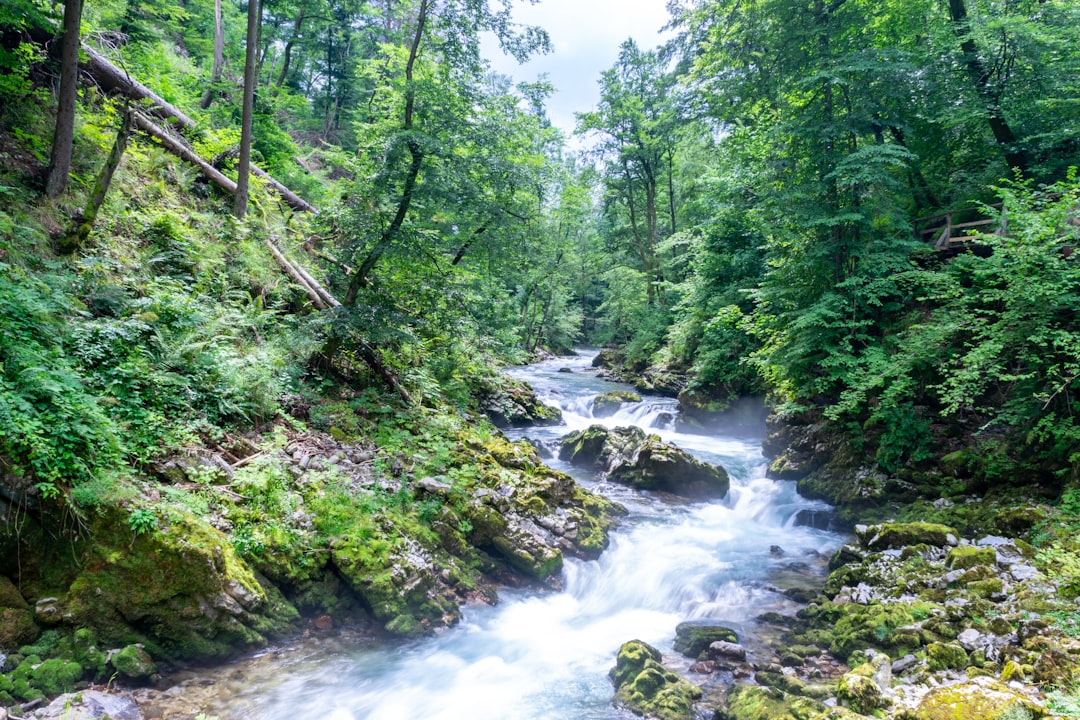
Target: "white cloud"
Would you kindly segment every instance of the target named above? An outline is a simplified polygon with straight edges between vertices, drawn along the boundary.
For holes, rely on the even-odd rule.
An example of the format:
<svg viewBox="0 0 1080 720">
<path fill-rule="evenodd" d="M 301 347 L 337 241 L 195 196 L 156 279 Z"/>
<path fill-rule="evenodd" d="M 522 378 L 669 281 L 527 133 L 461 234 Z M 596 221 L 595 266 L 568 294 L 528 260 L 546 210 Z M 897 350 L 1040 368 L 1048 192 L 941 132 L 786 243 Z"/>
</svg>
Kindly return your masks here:
<svg viewBox="0 0 1080 720">
<path fill-rule="evenodd" d="M 574 113 L 592 110 L 599 98 L 597 82 L 602 71 L 611 67 L 617 58 L 619 45 L 629 37 L 646 49 L 656 47 L 663 39 L 659 31 L 669 21 L 665 0 L 542 0 L 535 5 L 519 2 L 514 9 L 514 18 L 517 23 L 540 26 L 547 30 L 552 40 L 553 52 L 533 59 L 521 66 L 512 58 L 502 54 L 493 38 L 487 38 L 484 45 L 485 56 L 491 61 L 493 70 L 513 77 L 518 81 L 532 81 L 545 72 L 557 91 L 548 101 L 548 114 L 554 124 L 568 134 L 574 130 Z"/>
</svg>

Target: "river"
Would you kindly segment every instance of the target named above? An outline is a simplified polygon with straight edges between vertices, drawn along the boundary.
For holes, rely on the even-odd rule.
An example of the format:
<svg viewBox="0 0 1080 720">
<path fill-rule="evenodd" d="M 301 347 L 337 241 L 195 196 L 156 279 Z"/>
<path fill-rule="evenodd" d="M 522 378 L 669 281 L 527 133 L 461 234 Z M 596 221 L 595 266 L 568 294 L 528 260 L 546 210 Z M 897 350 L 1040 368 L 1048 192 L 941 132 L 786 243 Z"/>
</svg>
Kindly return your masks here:
<svg viewBox="0 0 1080 720">
<path fill-rule="evenodd" d="M 555 359 L 509 371 L 534 385 L 542 399 L 563 409 L 565 425 L 511 432 L 551 446 L 558 437 L 597 422 L 610 426 L 637 424 L 684 448 L 702 460 L 724 466 L 731 475 L 731 490 L 723 501 L 690 503 L 609 484 L 552 458 L 546 462 L 575 476 L 581 483 L 618 500 L 631 510 L 599 560 L 565 562 L 562 592 L 502 589 L 498 606 L 468 605 L 460 625 L 427 639 L 389 643 L 347 638 L 303 642 L 267 651 L 214 677 L 190 680 L 185 687 L 204 687 L 199 708 L 224 720 L 436 720 L 577 720 L 633 717 L 612 706 L 613 689 L 607 677 L 619 645 L 634 638 L 650 642 L 684 669 L 689 660 L 677 659 L 671 648 L 675 626 L 685 619 L 713 618 L 738 631 L 753 660 L 767 660 L 768 651 L 754 618 L 768 610 L 792 615 L 799 606 L 777 591 L 779 587 L 820 582 L 824 557 L 844 540 L 840 535 L 794 524 L 799 509 L 824 509 L 823 505 L 799 497 L 792 483 L 767 479 L 760 445 L 764 429 L 760 416 L 719 426 L 710 434 L 690 434 L 673 430 L 676 402 L 662 397 L 643 397 L 643 402 L 625 405 L 613 417 L 593 419 L 590 404 L 598 393 L 628 387 L 599 378 L 589 367 L 596 352 L 585 351 L 576 357 Z"/>
</svg>

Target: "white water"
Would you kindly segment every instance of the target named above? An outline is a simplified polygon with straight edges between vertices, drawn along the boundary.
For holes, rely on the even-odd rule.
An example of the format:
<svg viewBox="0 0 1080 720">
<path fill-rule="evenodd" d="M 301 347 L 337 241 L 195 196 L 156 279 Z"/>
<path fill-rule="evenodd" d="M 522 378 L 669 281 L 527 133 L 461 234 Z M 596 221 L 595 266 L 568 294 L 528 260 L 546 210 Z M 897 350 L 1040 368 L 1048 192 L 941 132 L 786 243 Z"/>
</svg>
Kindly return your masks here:
<svg viewBox="0 0 1080 720">
<path fill-rule="evenodd" d="M 434 638 L 391 645 L 310 649 L 255 677 L 248 676 L 206 710 L 223 718 L 342 720 L 502 720 L 622 718 L 626 715 L 611 705 L 613 691 L 607 677 L 619 645 L 630 639 L 643 639 L 670 655 L 675 625 L 688 618 L 714 618 L 738 630 L 751 655 L 767 652 L 755 639 L 753 618 L 766 611 L 792 612 L 798 607 L 767 585 L 815 563 L 811 558 L 839 546 L 840 536 L 791 524 L 798 509 L 825 507 L 798 497 L 792 484 L 765 479 L 760 446 L 762 427 L 753 436 L 690 435 L 652 426 L 669 427 L 677 405 L 671 400 L 649 396 L 602 421 L 591 418 L 591 401 L 599 392 L 626 387 L 598 379 L 587 370 L 594 352 L 513 370 L 514 375 L 531 381 L 543 398 L 563 408 L 566 425 L 513 433 L 547 442 L 598 421 L 609 426 L 637 424 L 683 447 L 705 461 L 722 464 L 732 476 L 732 490 L 724 501 L 688 504 L 600 482 L 554 459 L 547 462 L 628 506 L 632 514 L 612 536 L 611 545 L 598 561 L 567 561 L 562 592 L 502 591 L 500 605 L 466 607 L 464 622 Z M 783 557 L 769 550 L 773 545 L 783 547 Z"/>
</svg>

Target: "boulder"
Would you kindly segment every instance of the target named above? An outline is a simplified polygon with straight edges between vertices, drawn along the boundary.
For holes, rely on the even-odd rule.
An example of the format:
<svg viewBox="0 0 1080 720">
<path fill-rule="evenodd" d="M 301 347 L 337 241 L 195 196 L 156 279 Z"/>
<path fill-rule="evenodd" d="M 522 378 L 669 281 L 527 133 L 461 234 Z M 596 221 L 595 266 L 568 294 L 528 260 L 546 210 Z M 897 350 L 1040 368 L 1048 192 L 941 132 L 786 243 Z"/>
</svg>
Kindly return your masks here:
<svg viewBox="0 0 1080 720">
<path fill-rule="evenodd" d="M 0 608 L 11 608 L 25 610 L 29 607 L 26 601 L 15 585 L 6 576 L 0 576 Z"/>
<path fill-rule="evenodd" d="M 702 696 L 702 690 L 663 667 L 661 653 L 655 648 L 641 641 L 635 640 L 623 644 L 618 653 L 616 666 L 608 673 L 616 689 L 615 701 L 639 715 L 660 720 L 690 720 L 693 716 L 693 702 Z"/>
<path fill-rule="evenodd" d="M 622 427 L 609 429 L 597 424 L 586 429 L 569 434 L 563 439 L 559 454 L 560 459 L 604 473 L 609 480 L 645 490 L 658 490 L 693 498 L 722 497 L 728 492 L 729 477 L 723 468 L 701 462 L 685 451 L 635 427 Z"/>
<path fill-rule="evenodd" d="M 958 717 L 967 720 L 1034 720 L 1046 715 L 1046 709 L 994 679 L 986 677 L 977 677 L 967 682 L 936 688 L 927 693 L 915 710 L 916 720 L 953 720 Z"/>
<path fill-rule="evenodd" d="M 594 398 L 592 405 L 592 412 L 593 416 L 599 418 L 613 416 L 624 404 L 635 403 L 639 403 L 643 400 L 640 395 L 631 391 L 624 391 L 620 390 L 603 393 Z"/>
<path fill-rule="evenodd" d="M 791 695 L 777 688 L 748 685 L 734 685 L 727 694 L 726 707 L 717 710 L 714 716 L 715 720 L 807 720 L 826 710 L 825 706 L 810 698 Z"/>
<path fill-rule="evenodd" d="M 997 554 L 994 548 L 988 546 L 984 547 L 968 545 L 952 547 L 946 558 L 946 565 L 950 570 L 957 569 L 966 569 L 981 565 L 993 567 L 996 562 Z"/>
<path fill-rule="evenodd" d="M 746 661 L 747 657 L 746 649 L 741 645 L 727 641 L 718 641 L 710 644 L 708 648 L 709 657 L 715 660 L 724 660 L 742 662 Z"/>
<path fill-rule="evenodd" d="M 673 647 L 675 651 L 692 658 L 699 658 L 713 643 L 722 642 L 734 644 L 738 641 L 736 632 L 729 628 L 718 624 L 714 621 L 702 620 L 691 620 L 679 624 L 676 628 L 676 635 Z"/>
<path fill-rule="evenodd" d="M 138 705 L 130 698 L 123 695 L 108 694 L 94 690 L 85 690 L 81 692 L 62 695 L 53 700 L 49 705 L 35 713 L 36 720 L 143 720 L 144 716 Z"/>
<path fill-rule="evenodd" d="M 910 523 L 886 523 L 868 526 L 857 526 L 855 531 L 861 545 L 869 550 L 878 551 L 902 548 L 919 544 L 924 544 L 934 547 L 949 547 L 958 545 L 959 535 L 955 529 L 941 524 L 925 522 L 914 522 Z"/>
<path fill-rule="evenodd" d="M 477 391 L 477 399 L 479 408 L 496 426 L 501 428 L 559 424 L 562 420 L 561 410 L 544 404 L 536 395 L 535 391 L 527 382 L 502 375 L 487 380 Z"/>
<path fill-rule="evenodd" d="M 40 630 L 34 620 L 33 614 L 27 609 L 7 608 L 0 608 L 0 651 L 13 651 L 24 645 L 28 645 L 36 640 L 40 634 Z"/>
<path fill-rule="evenodd" d="M 87 551 L 84 568 L 70 586 L 63 606 L 38 601 L 39 616 L 43 607 L 62 607 L 63 622 L 92 630 L 99 642 L 116 648 L 141 642 L 152 655 L 162 660 L 205 659 L 232 654 L 236 648 L 261 645 L 292 630 L 299 613 L 270 586 L 263 586 L 238 554 L 228 537 L 199 518 L 175 511 L 168 524 L 133 537 L 124 512 L 111 509 L 94 518 L 89 536 L 94 539 Z"/>
<path fill-rule="evenodd" d="M 109 661 L 120 674 L 132 679 L 148 679 L 157 673 L 157 668 L 152 658 L 141 645 L 135 644 L 123 648 L 110 653 Z"/>
</svg>

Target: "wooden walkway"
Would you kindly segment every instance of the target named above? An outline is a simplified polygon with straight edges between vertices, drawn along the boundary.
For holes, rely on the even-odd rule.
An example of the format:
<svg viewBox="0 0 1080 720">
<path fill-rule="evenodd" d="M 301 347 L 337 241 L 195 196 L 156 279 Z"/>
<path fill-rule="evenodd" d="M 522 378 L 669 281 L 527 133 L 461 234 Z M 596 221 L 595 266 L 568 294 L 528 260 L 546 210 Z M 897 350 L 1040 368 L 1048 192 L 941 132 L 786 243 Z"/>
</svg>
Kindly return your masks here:
<svg viewBox="0 0 1080 720">
<path fill-rule="evenodd" d="M 988 217 L 984 207 L 970 207 L 921 218 L 914 221 L 914 230 L 917 237 L 931 243 L 936 251 L 943 252 L 954 251 L 962 249 L 977 241 L 981 234 L 1004 235 L 1007 229 L 1007 218 L 1003 212 L 1000 217 Z M 988 207 L 995 208 L 1003 208 L 999 203 Z"/>
</svg>

